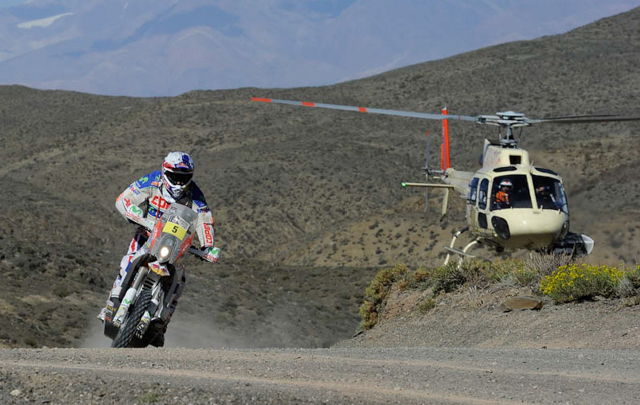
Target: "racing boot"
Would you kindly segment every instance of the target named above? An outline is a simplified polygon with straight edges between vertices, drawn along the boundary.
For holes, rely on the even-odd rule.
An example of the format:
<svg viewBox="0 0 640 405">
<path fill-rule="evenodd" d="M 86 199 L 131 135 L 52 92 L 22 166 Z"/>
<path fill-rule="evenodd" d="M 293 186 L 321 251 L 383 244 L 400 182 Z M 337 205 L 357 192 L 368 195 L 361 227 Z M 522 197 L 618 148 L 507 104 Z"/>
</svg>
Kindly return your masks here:
<svg viewBox="0 0 640 405">
<path fill-rule="evenodd" d="M 112 321 L 115 314 L 120 304 L 119 296 L 115 295 L 111 295 L 107 301 L 105 307 L 101 309 L 101 310 L 97 317 L 100 321 L 105 322 L 105 321 L 110 322 Z"/>
<path fill-rule="evenodd" d="M 149 327 L 150 331 L 156 333 L 154 339 L 149 342 L 149 346 L 150 345 L 157 347 L 164 347 L 165 336 L 164 335 L 167 328 L 167 324 L 163 325 L 161 321 L 156 321 L 151 323 Z"/>
</svg>

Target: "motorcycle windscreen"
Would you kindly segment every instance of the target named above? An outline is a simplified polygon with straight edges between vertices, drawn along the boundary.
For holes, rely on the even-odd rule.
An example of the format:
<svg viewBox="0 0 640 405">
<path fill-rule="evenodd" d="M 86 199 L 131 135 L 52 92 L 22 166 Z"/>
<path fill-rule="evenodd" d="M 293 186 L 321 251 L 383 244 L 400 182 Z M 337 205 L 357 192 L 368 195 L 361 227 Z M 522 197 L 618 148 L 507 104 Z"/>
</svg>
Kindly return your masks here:
<svg viewBox="0 0 640 405">
<path fill-rule="evenodd" d="M 195 222 L 197 219 L 197 214 L 192 210 L 184 206 L 173 203 L 167 210 L 161 219 L 162 223 L 161 227 L 162 229 L 158 236 L 155 232 L 156 238 L 152 245 L 152 254 L 161 262 L 169 262 L 174 263 L 182 255 L 193 239 L 194 235 Z"/>
</svg>

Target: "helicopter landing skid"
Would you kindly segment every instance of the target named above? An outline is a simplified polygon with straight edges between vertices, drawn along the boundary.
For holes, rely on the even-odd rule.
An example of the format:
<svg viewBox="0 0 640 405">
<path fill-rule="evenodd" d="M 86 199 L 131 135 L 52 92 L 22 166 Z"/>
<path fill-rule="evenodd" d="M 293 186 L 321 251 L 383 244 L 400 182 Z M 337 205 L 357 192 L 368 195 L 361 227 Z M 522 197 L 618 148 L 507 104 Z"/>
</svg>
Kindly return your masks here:
<svg viewBox="0 0 640 405">
<path fill-rule="evenodd" d="M 467 250 L 476 244 L 477 244 L 481 241 L 477 238 L 467 244 L 463 250 L 456 249 L 454 246 L 456 242 L 458 237 L 463 233 L 470 229 L 467 227 L 455 232 L 453 235 L 452 241 L 448 247 L 444 248 L 448 252 L 444 262 L 443 266 L 448 264 L 451 254 L 451 253 L 456 254 L 461 257 L 459 259 L 459 265 L 465 257 L 474 258 L 475 256 L 471 254 L 467 253 Z"/>
</svg>

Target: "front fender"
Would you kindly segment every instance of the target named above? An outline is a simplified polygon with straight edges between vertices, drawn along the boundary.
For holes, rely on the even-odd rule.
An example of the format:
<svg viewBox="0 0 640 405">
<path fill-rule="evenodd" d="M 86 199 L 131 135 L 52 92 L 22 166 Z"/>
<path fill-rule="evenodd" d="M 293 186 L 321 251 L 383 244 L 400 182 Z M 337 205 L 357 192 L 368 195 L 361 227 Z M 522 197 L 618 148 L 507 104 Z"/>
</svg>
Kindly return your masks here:
<svg viewBox="0 0 640 405">
<path fill-rule="evenodd" d="M 159 263 L 160 262 L 155 261 L 148 264 L 148 266 L 149 270 L 158 275 L 162 277 L 168 276 L 172 275 L 167 265 Z"/>
</svg>

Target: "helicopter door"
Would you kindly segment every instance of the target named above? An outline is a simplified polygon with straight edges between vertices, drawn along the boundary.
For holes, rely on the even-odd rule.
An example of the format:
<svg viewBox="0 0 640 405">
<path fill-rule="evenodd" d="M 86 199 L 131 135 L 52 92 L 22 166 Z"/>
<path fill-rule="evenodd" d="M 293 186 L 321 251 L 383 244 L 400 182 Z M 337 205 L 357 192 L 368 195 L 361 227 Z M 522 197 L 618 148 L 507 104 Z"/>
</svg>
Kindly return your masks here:
<svg viewBox="0 0 640 405">
<path fill-rule="evenodd" d="M 477 222 L 476 207 L 478 190 L 479 178 L 475 177 L 471 181 L 469 185 L 469 190 L 467 198 L 467 211 L 466 216 L 468 220 L 468 224 L 471 229 L 474 230 L 477 228 Z"/>
<path fill-rule="evenodd" d="M 486 215 L 487 207 L 488 187 L 489 183 L 489 179 L 483 179 L 480 183 L 478 194 L 478 206 L 477 223 L 480 229 L 487 229 L 487 213 Z"/>
</svg>

